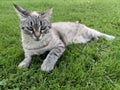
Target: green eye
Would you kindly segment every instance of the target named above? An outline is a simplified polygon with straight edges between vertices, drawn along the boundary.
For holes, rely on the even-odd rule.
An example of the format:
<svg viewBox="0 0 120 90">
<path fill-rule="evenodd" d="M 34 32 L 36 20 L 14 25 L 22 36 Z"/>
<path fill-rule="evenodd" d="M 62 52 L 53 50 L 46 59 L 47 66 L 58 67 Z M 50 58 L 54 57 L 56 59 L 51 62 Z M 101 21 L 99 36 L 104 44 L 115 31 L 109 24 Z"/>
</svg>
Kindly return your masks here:
<svg viewBox="0 0 120 90">
<path fill-rule="evenodd" d="M 34 29 L 31 27 L 27 27 L 27 29 L 32 31 Z"/>
<path fill-rule="evenodd" d="M 44 30 L 39 31 L 42 33 L 43 33 L 46 31 Z"/>
<path fill-rule="evenodd" d="M 45 27 L 41 27 L 41 30 L 45 30 L 47 28 Z"/>
</svg>

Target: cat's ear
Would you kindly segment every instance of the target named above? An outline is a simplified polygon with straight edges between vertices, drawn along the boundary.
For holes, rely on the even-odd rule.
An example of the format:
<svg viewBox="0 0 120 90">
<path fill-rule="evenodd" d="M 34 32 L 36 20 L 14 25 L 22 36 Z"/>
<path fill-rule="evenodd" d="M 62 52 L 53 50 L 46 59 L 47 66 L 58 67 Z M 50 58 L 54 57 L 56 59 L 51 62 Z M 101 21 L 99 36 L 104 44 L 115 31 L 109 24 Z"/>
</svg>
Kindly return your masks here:
<svg viewBox="0 0 120 90">
<path fill-rule="evenodd" d="M 20 19 L 24 19 L 30 15 L 30 11 L 28 11 L 19 6 L 15 4 L 13 4 L 14 7 L 20 18 Z"/>
<path fill-rule="evenodd" d="M 49 9 L 43 12 L 39 12 L 39 13 L 41 16 L 42 17 L 45 19 L 50 20 L 52 14 L 53 8 L 52 8 L 50 9 Z"/>
</svg>

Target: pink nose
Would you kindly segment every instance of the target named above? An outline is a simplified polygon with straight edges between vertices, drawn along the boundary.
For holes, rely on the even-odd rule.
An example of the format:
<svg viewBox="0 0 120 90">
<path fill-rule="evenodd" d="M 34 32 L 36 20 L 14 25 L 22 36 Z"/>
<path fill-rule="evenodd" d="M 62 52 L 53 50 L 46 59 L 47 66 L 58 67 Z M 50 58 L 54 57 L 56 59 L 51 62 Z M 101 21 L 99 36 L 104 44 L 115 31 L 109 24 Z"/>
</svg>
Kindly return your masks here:
<svg viewBox="0 0 120 90">
<path fill-rule="evenodd" d="M 36 32 L 34 33 L 35 37 L 40 37 L 40 32 Z"/>
</svg>

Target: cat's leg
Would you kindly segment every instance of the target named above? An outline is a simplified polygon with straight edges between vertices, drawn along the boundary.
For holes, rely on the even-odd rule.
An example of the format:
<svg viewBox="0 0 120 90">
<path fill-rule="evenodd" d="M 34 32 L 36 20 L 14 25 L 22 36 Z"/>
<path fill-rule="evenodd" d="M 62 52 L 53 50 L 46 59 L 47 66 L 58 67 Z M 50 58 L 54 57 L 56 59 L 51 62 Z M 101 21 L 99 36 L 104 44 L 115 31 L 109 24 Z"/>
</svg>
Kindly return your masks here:
<svg viewBox="0 0 120 90">
<path fill-rule="evenodd" d="M 25 54 L 25 57 L 23 61 L 19 63 L 21 64 L 18 65 L 19 68 L 25 68 L 29 67 L 31 60 L 31 55 L 27 54 L 26 56 Z"/>
<path fill-rule="evenodd" d="M 53 70 L 54 66 L 59 58 L 65 50 L 65 45 L 63 44 L 61 45 L 60 45 L 57 47 L 56 47 L 50 51 L 45 60 L 44 60 L 42 65 L 41 66 L 41 70 L 45 71 L 49 71 L 48 72 L 52 70 Z"/>
<path fill-rule="evenodd" d="M 102 33 L 96 30 L 86 27 L 87 28 L 82 31 L 83 32 L 80 31 L 79 33 L 79 30 L 73 39 L 73 42 L 76 43 L 81 43 L 85 44 L 86 43 L 92 39 L 97 40 L 100 38 L 98 37 L 103 37 L 107 40 L 111 40 L 115 39 L 115 36 L 104 34 L 106 33 Z"/>
<path fill-rule="evenodd" d="M 115 39 L 115 36 L 109 35 L 102 33 L 102 35 L 100 36 L 105 37 L 106 40 L 111 40 Z"/>
<path fill-rule="evenodd" d="M 93 38 L 97 40 L 98 40 L 99 37 L 103 37 L 107 40 L 111 40 L 115 39 L 115 36 L 110 35 L 103 33 L 100 32 L 93 29 L 89 29 L 88 31 L 88 35 L 92 37 L 90 38 Z"/>
<path fill-rule="evenodd" d="M 83 43 L 84 44 L 91 40 L 92 39 L 86 38 L 85 38 L 82 36 L 75 36 L 72 41 L 74 43 Z"/>
</svg>

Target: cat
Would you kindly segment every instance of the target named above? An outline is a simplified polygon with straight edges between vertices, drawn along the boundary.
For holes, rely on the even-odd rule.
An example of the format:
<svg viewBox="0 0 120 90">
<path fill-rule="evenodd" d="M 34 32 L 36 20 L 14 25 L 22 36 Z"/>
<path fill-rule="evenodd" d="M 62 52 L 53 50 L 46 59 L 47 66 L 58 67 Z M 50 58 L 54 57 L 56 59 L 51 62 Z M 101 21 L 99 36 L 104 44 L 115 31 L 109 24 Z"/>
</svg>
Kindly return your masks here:
<svg viewBox="0 0 120 90">
<path fill-rule="evenodd" d="M 48 72 L 53 70 L 56 63 L 65 50 L 67 45 L 74 43 L 82 43 L 84 44 L 93 39 L 99 40 L 99 37 L 103 37 L 108 40 L 112 40 L 116 38 L 113 36 L 102 33 L 88 27 L 78 22 L 61 22 L 51 23 L 50 20 L 52 13 L 52 9 L 40 12 L 38 11 L 29 11 L 15 4 L 13 5 L 20 18 L 20 25 L 21 31 L 22 43 L 25 55 L 25 59 L 17 66 L 20 68 L 25 68 L 29 67 L 33 55 L 38 55 L 43 54 L 47 51 L 50 51 L 47 56 L 43 62 L 41 66 L 41 70 L 43 71 L 47 71 Z"/>
</svg>

